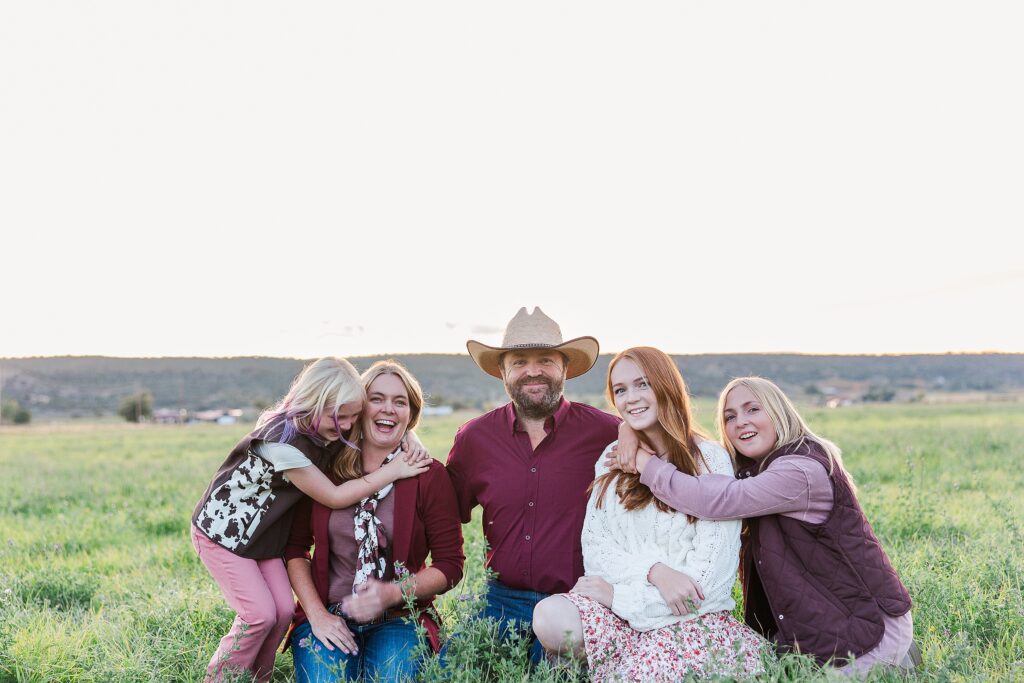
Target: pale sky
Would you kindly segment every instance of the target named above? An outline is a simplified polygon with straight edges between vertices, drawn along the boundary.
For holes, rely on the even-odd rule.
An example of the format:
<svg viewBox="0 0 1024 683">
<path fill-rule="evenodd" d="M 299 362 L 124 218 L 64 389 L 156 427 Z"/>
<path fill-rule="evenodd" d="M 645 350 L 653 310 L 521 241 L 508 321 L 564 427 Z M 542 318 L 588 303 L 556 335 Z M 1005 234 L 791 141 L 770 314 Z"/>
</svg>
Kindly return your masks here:
<svg viewBox="0 0 1024 683">
<path fill-rule="evenodd" d="M 262 355 L 302 357 L 411 352 L 464 352 L 467 337 L 494 344 L 518 307 L 539 305 L 560 323 L 565 337 L 593 334 L 606 352 L 645 343 L 673 353 L 736 352 L 876 353 L 1024 350 L 1024 238 L 1024 6 L 1019 2 L 385 2 L 72 2 L 0 3 L 0 355 Z"/>
</svg>

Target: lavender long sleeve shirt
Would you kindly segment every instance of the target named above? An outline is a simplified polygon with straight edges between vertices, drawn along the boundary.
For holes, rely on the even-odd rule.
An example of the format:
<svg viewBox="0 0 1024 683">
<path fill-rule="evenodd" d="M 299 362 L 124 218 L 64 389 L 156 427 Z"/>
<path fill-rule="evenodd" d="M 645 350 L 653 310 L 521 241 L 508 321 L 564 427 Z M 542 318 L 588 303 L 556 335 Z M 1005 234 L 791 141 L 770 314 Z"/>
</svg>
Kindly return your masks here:
<svg viewBox="0 0 1024 683">
<path fill-rule="evenodd" d="M 756 476 L 740 480 L 727 475 L 711 474 L 692 476 L 680 472 L 669 463 L 651 457 L 641 474 L 640 482 L 649 487 L 656 497 L 675 509 L 701 518 L 715 520 L 736 519 L 778 514 L 812 524 L 824 522 L 832 508 L 833 494 L 829 475 L 819 463 L 807 456 L 780 456 Z M 904 666 L 913 637 L 912 617 L 909 611 L 902 616 L 893 617 L 883 614 L 885 630 L 882 640 L 875 648 L 840 670 L 846 672 L 863 671 L 878 663 Z"/>
</svg>

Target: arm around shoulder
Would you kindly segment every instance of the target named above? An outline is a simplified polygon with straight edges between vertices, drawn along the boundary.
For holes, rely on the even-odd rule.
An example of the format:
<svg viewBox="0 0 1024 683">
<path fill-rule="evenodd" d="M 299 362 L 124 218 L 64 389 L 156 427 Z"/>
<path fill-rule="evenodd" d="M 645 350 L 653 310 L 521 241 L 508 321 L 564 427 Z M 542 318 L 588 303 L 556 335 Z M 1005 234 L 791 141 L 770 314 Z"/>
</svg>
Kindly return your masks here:
<svg viewBox="0 0 1024 683">
<path fill-rule="evenodd" d="M 457 431 L 445 468 L 456 498 L 456 510 L 461 523 L 468 523 L 471 519 L 473 510 L 478 503 L 471 489 L 469 471 L 471 455 L 465 425 Z"/>
<path fill-rule="evenodd" d="M 357 479 L 353 479 L 336 485 L 326 475 L 313 465 L 289 470 L 288 475 L 291 482 L 304 493 L 323 505 L 332 509 L 338 509 L 351 506 L 401 477 L 397 476 L 403 463 L 396 460 L 375 471 Z"/>
</svg>

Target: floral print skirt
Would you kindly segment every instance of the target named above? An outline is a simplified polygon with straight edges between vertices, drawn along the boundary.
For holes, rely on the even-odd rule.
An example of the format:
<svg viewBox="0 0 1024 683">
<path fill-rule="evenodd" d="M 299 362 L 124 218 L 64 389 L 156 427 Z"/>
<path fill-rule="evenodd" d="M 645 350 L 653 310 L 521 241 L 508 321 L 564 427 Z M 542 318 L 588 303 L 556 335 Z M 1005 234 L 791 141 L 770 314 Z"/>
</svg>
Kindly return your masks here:
<svg viewBox="0 0 1024 683">
<path fill-rule="evenodd" d="M 582 620 L 584 642 L 591 679 L 596 682 L 613 681 L 646 682 L 679 680 L 690 674 L 696 677 L 719 675 L 741 678 L 753 677 L 764 671 L 760 653 L 769 646 L 763 638 L 726 611 L 703 614 L 694 619 L 645 632 L 637 631 L 607 608 L 588 597 L 573 593 L 562 595 L 578 608 Z"/>
</svg>

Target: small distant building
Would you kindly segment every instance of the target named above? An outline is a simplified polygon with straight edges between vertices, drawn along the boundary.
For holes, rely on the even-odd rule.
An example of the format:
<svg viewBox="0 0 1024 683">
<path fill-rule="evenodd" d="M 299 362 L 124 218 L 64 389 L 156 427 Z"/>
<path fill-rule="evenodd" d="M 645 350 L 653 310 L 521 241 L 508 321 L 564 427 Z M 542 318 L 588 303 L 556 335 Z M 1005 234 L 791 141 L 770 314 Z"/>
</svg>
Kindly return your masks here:
<svg viewBox="0 0 1024 683">
<path fill-rule="evenodd" d="M 853 405 L 853 401 L 851 399 L 843 397 L 832 397 L 826 401 L 824 405 L 828 408 L 835 409 L 833 408 L 845 407 Z"/>
<path fill-rule="evenodd" d="M 245 409 L 213 409 L 209 410 L 199 411 L 193 414 L 193 421 L 223 425 L 231 425 L 235 424 L 245 416 Z"/>
<path fill-rule="evenodd" d="M 423 406 L 421 413 L 425 416 L 445 416 L 453 414 L 454 408 L 449 405 L 444 405 L 440 406 Z"/>
<path fill-rule="evenodd" d="M 182 424 L 186 422 L 188 418 L 188 412 L 184 409 L 177 409 L 161 408 L 153 411 L 153 421 L 162 424 Z"/>
</svg>

